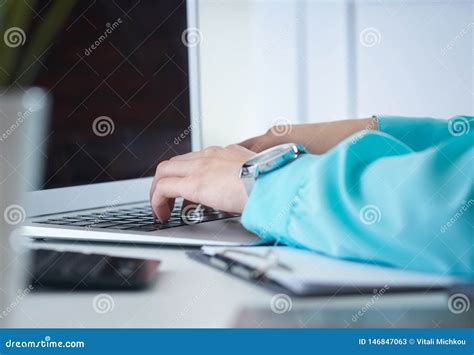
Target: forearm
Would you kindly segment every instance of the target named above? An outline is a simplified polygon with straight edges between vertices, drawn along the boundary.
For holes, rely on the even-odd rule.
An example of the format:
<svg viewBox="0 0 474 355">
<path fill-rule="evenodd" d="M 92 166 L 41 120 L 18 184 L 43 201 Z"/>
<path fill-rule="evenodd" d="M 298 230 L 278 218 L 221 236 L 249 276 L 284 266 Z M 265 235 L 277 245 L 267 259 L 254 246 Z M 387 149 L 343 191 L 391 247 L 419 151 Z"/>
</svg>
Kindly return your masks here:
<svg viewBox="0 0 474 355">
<path fill-rule="evenodd" d="M 356 141 L 346 140 L 323 156 L 307 155 L 285 167 L 263 176 L 256 184 L 244 210 L 242 221 L 246 228 L 269 240 L 278 240 L 289 245 L 311 249 L 331 256 L 392 265 L 401 268 L 473 277 L 472 228 L 469 222 L 473 217 L 472 167 L 470 163 L 473 157 L 472 134 L 452 138 L 435 149 L 427 149 L 417 154 L 406 144 L 382 132 L 369 132 Z"/>
<path fill-rule="evenodd" d="M 378 130 L 376 118 L 366 118 L 364 119 L 350 119 L 324 123 L 302 124 L 292 137 L 290 133 L 289 139 L 297 139 L 295 142 L 300 144 L 307 148 L 308 151 L 313 154 L 323 154 L 353 134 Z"/>
<path fill-rule="evenodd" d="M 358 132 L 377 130 L 377 120 L 373 118 L 367 118 L 363 119 L 351 119 L 329 122 L 292 125 L 288 127 L 283 127 L 275 126 L 271 128 L 264 134 L 260 136 L 251 138 L 239 144 L 255 152 L 260 152 L 271 147 L 281 144 L 288 143 L 296 143 L 305 146 L 308 152 L 315 154 L 320 154 L 324 153 L 335 146 L 346 138 Z"/>
</svg>

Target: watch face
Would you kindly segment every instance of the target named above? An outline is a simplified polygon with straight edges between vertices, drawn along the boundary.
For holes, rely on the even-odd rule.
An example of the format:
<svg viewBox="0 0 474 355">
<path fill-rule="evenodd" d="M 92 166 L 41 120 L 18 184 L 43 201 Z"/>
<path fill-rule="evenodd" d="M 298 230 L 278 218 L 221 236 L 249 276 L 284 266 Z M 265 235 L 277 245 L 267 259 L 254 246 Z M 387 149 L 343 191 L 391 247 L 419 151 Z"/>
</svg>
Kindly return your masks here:
<svg viewBox="0 0 474 355">
<path fill-rule="evenodd" d="M 281 145 L 267 149 L 261 152 L 256 155 L 251 159 L 249 159 L 246 163 L 246 165 L 255 165 L 265 163 L 265 162 L 273 160 L 292 149 L 293 144 L 283 144 L 285 145 Z"/>
<path fill-rule="evenodd" d="M 284 165 L 293 160 L 300 154 L 305 152 L 304 148 L 298 145 L 292 143 L 288 143 L 274 147 L 268 149 L 258 154 L 244 164 L 244 167 L 256 167 L 256 175 L 274 170 L 275 169 Z"/>
</svg>

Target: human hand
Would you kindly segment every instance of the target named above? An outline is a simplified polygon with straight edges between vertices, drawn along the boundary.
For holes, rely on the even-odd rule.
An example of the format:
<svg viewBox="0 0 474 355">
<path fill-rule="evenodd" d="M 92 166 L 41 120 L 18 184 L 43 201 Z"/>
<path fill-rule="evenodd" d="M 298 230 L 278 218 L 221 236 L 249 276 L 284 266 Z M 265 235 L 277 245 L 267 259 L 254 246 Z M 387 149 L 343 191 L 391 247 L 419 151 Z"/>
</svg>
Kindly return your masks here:
<svg viewBox="0 0 474 355">
<path fill-rule="evenodd" d="M 354 119 L 330 122 L 324 122 L 320 123 L 277 126 L 272 127 L 264 134 L 244 141 L 238 144 L 254 152 L 260 152 L 271 147 L 287 143 L 296 143 L 304 146 L 309 153 L 316 154 L 322 154 L 336 145 L 344 139 L 356 132 L 366 130 L 377 130 L 377 122 L 375 118 L 369 118 L 365 119 Z"/>
<path fill-rule="evenodd" d="M 198 152 L 194 152 L 174 157 L 169 160 L 161 162 L 157 168 L 150 191 L 150 199 L 154 216 L 159 219 L 162 223 L 168 220 L 174 205 L 175 198 L 182 197 L 186 200 L 231 213 L 241 213 L 248 198 L 243 184 L 239 176 L 240 169 L 244 162 L 251 158 L 255 154 L 246 148 L 236 145 L 225 147 L 211 147 Z"/>
</svg>

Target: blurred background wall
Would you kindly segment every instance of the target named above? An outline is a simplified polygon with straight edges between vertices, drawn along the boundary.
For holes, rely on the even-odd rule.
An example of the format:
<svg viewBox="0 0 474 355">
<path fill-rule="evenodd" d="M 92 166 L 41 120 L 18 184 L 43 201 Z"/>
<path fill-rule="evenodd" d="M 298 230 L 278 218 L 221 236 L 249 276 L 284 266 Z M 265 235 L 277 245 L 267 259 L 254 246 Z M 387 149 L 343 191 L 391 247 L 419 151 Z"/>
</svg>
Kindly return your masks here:
<svg viewBox="0 0 474 355">
<path fill-rule="evenodd" d="M 473 60 L 474 2 L 469 0 L 376 0 L 372 1 L 270 0 L 201 0 L 199 4 L 199 20 L 202 33 L 201 53 L 203 145 L 226 144 L 262 133 L 274 123 L 317 122 L 349 117 L 366 117 L 376 113 L 422 116 L 448 117 L 458 114 L 474 114 Z"/>
</svg>

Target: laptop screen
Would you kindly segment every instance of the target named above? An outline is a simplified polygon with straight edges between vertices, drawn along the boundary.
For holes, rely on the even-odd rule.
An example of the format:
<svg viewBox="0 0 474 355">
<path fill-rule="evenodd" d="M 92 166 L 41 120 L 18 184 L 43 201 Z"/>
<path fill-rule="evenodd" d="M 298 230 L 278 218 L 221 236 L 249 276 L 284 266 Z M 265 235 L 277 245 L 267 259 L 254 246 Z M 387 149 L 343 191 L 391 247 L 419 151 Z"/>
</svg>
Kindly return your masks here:
<svg viewBox="0 0 474 355">
<path fill-rule="evenodd" d="M 183 34 L 186 28 L 186 2 L 168 1 L 114 0 L 77 1 L 71 9 L 53 4 L 63 3 L 44 0 L 36 3 L 35 10 L 37 14 L 32 26 L 38 26 L 34 32 L 51 37 L 49 49 L 38 56 L 39 70 L 35 76 L 34 84 L 46 88 L 51 94 L 53 101 L 49 130 L 43 153 L 46 163 L 42 188 L 51 188 L 135 178 L 153 175 L 158 162 L 191 150 L 189 130 L 190 122 L 187 46 Z M 55 10 L 54 18 L 66 18 L 53 34 L 48 34 L 48 30 L 41 32 L 47 18 Z"/>
</svg>

